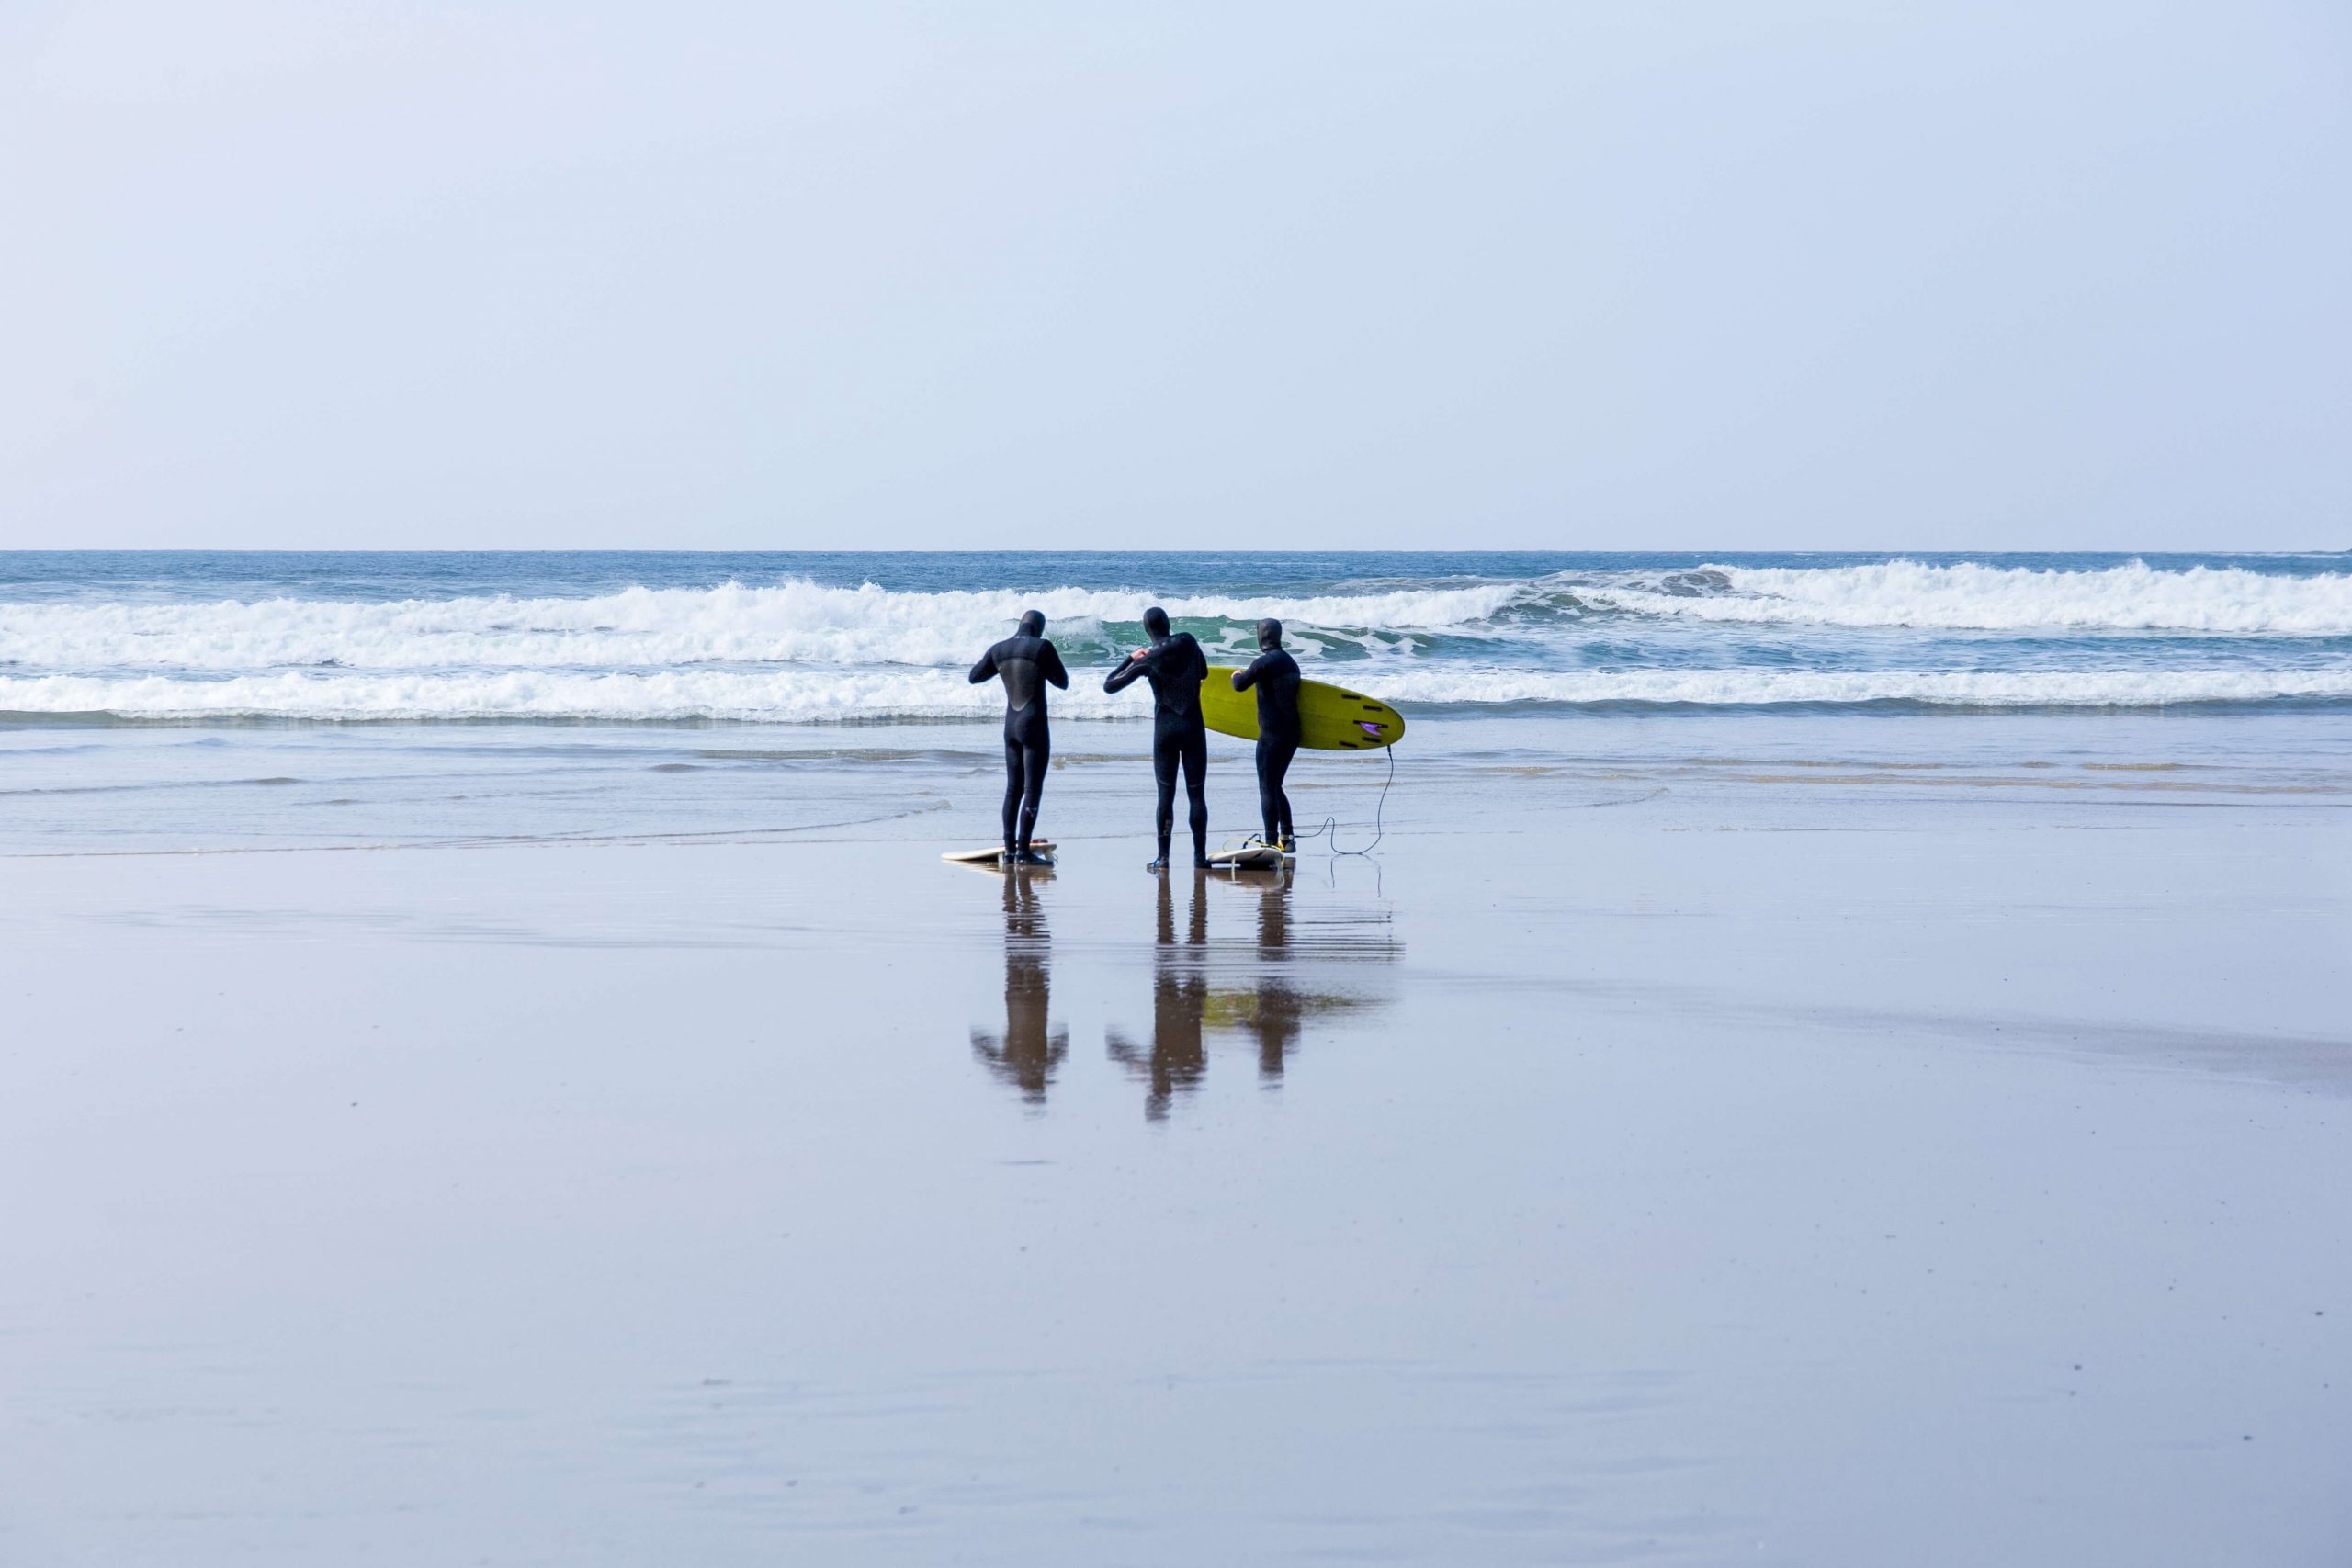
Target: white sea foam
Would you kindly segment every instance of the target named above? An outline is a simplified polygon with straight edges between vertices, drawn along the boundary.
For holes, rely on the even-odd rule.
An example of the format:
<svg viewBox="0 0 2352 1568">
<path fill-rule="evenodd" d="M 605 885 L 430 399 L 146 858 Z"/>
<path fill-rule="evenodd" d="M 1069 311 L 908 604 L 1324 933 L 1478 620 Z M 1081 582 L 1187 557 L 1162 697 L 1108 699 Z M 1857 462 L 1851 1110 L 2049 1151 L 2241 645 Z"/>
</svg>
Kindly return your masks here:
<svg viewBox="0 0 2352 1568">
<path fill-rule="evenodd" d="M 2158 571 L 2140 563 L 2085 571 L 1895 562 L 1871 566 L 1798 568 L 1709 567 L 1665 576 L 1624 571 L 1460 586 L 1441 583 L 1265 599 L 1229 595 L 1159 595 L 1227 662 L 1245 651 L 1259 615 L 1280 615 L 1297 633 L 1292 646 L 1331 678 L 1402 702 L 1476 706 L 1513 704 L 1848 705 L 1887 701 L 1991 707 L 2104 706 L 2352 697 L 2352 666 L 2261 671 L 2233 648 L 2231 669 L 2179 668 L 2194 656 L 2176 646 L 2134 661 L 2081 659 L 2074 639 L 2102 632 L 2171 629 L 2289 637 L 2352 633 L 2352 574 L 2284 578 L 2231 568 Z M 1148 592 L 1065 587 L 1037 592 L 914 592 L 788 581 L 770 586 L 626 591 L 584 598 L 476 596 L 397 602 L 285 599 L 210 603 L 72 602 L 0 605 L 0 710 L 148 717 L 736 719 L 788 722 L 868 717 L 984 717 L 998 696 L 963 680 L 967 663 L 1031 606 L 1046 614 L 1078 678 L 1060 712 L 1133 715 L 1136 701 L 1104 699 L 1091 674 L 1133 630 Z M 1716 668 L 1584 668 L 1582 642 L 1624 637 L 1626 616 L 1682 622 L 1672 639 L 1684 658 L 1705 623 L 1800 627 L 1971 628 L 2065 631 L 2067 645 L 2037 651 L 2025 637 L 1967 669 L 1828 671 L 1781 652 L 1762 660 L 1726 646 Z M 2311 649 L 2272 662 L 2309 665 Z"/>
<path fill-rule="evenodd" d="M 1558 672 L 1430 669 L 1408 671 L 1365 683 L 1396 703 L 1501 705 L 1519 703 L 1574 705 L 1613 703 L 1713 705 L 1845 705 L 1890 702 L 1990 708 L 2145 707 L 2207 703 L 2352 699 L 2352 669 L 2288 671 L 2222 670 L 2120 670 L 1993 671 L 1835 671 L 1744 669 L 1607 671 Z"/>
<path fill-rule="evenodd" d="M 391 602 L 288 599 L 209 603 L 40 603 L 0 605 L 0 665 L 28 672 L 195 671 L 238 673 L 325 668 L 390 671 L 673 670 L 702 665 L 799 666 L 832 669 L 956 668 L 1008 630 L 1023 609 L 1041 609 L 1064 644 L 1102 644 L 1106 623 L 1132 627 L 1149 592 L 1064 587 L 1037 592 L 913 592 L 791 581 L 767 586 L 629 590 L 587 598 L 466 597 Z M 1284 597 L 1179 594 L 1159 599 L 1182 621 L 1224 623 L 1206 635 L 1213 652 L 1241 652 L 1256 618 L 1272 614 L 1292 624 L 1303 657 L 1330 644 L 1393 649 L 1434 634 L 1455 639 L 1577 636 L 1593 609 L 1690 622 L 1891 628 L 2165 630 L 2298 637 L 2352 635 L 2352 573 L 2278 577 L 2233 568 L 2160 570 L 2137 563 L 2088 571 L 1900 562 L 1819 568 L 1711 567 L 1666 578 L 1633 572 Z"/>
<path fill-rule="evenodd" d="M 333 721 L 437 719 L 737 720 L 782 723 L 876 718 L 985 719 L 1001 712 L 999 690 L 944 671 L 851 671 L 684 670 L 645 672 L 515 671 L 415 674 L 280 673 L 182 681 L 158 675 L 0 677 L 0 713 L 102 714 L 137 720 L 242 716 Z M 2293 699 L 2352 700 L 2352 671 L 2132 671 L 1993 672 L 1908 671 L 1831 672 L 1746 670 L 1532 672 L 1388 666 L 1359 675 L 1362 685 L 1406 705 L 1849 705 L 1888 702 L 1992 708 L 2134 707 Z M 1051 699 L 1056 712 L 1075 716 L 1138 716 L 1144 708 L 1084 682 Z"/>
<path fill-rule="evenodd" d="M 726 663 L 938 667 L 967 664 L 1032 607 L 1047 615 L 1055 636 L 1099 637 L 1104 622 L 1136 623 L 1149 598 L 1145 592 L 1063 587 L 1038 592 L 910 592 L 827 587 L 802 581 L 767 587 L 659 590 L 637 588 L 588 599 L 475 597 L 394 602 L 274 600 L 199 604 L 30 604 L 0 606 L 0 664 L 64 671 L 117 669 L 247 671 L 325 667 L 385 670 L 650 668 Z M 1522 594 L 1519 584 L 1306 597 L 1171 596 L 1159 600 L 1173 616 L 1244 623 L 1270 614 L 1312 627 L 1408 632 L 1463 626 L 1487 618 Z"/>
<path fill-rule="evenodd" d="M 711 718 L 774 723 L 898 717 L 973 718 L 1001 712 L 1001 690 L 994 682 L 977 687 L 945 671 L 526 671 L 381 674 L 280 672 L 201 681 L 147 674 L 117 678 L 68 676 L 0 678 L 0 712 L 101 714 L 129 718 L 263 717 L 335 721 L 394 719 L 586 719 L 628 721 Z M 1060 711 L 1109 712 L 1113 702 L 1097 690 L 1054 695 Z"/>
<path fill-rule="evenodd" d="M 1676 574 L 1681 593 L 1652 584 L 1563 583 L 1583 604 L 1648 615 L 1710 621 L 1849 626 L 2014 630 L 2046 628 L 2163 630 L 2283 636 L 2352 636 L 2352 573 L 2288 576 L 2218 567 L 2163 571 L 2138 561 L 2095 570 L 1894 562 L 1829 568 L 1766 568 L 1720 565 Z M 1723 586 L 1707 592 L 1709 576 Z"/>
</svg>

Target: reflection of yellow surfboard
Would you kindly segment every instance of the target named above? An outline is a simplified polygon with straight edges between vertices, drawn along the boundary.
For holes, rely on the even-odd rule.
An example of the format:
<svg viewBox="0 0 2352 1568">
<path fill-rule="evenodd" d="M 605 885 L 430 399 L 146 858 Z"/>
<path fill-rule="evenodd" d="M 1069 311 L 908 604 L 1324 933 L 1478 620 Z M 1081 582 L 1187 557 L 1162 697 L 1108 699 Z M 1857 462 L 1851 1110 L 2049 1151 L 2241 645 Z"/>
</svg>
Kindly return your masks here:
<svg viewBox="0 0 2352 1568">
<path fill-rule="evenodd" d="M 1302 681 L 1300 694 L 1303 746 L 1325 750 L 1374 750 L 1394 744 L 1405 731 L 1405 721 L 1391 706 L 1357 693 L 1316 681 Z M 1252 741 L 1259 737 L 1255 691 L 1236 692 L 1231 688 L 1235 668 L 1212 666 L 1201 689 L 1204 721 L 1210 729 Z"/>
</svg>

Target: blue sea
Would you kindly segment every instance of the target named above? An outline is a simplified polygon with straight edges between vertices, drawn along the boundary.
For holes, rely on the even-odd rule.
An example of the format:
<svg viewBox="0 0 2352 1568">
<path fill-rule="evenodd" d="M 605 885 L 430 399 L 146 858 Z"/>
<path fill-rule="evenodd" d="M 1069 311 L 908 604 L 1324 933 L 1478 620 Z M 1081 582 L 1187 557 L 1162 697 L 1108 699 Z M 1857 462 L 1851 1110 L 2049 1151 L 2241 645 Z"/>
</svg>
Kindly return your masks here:
<svg viewBox="0 0 2352 1568">
<path fill-rule="evenodd" d="M 2352 556 L 1642 554 L 155 553 L 0 553 L 0 846 L 297 844 L 776 830 L 870 819 L 874 795 L 904 789 L 984 829 L 993 799 L 995 690 L 967 682 L 968 664 L 1034 606 L 1077 678 L 1054 702 L 1066 759 L 1120 761 L 1139 750 L 1140 698 L 1106 695 L 1091 674 L 1139 642 L 1142 609 L 1157 602 L 1220 659 L 1245 658 L 1260 616 L 1279 616 L 1308 672 L 1393 701 L 1411 723 L 1398 766 L 1423 785 L 1431 761 L 1479 757 L 1514 767 L 1608 759 L 1636 779 L 1710 756 L 1999 766 L 2047 750 L 2105 765 L 2195 767 L 2296 792 L 2335 767 L 2352 700 Z M 1383 806 L 1362 793 L 1334 814 L 1374 818 Z"/>
<path fill-rule="evenodd" d="M 807 722 L 985 719 L 994 699 L 964 681 L 964 669 L 1026 608 L 1040 608 L 1071 668 L 1105 663 L 1138 640 L 1141 608 L 1157 601 L 1216 654 L 1240 657 L 1260 615 L 1281 616 L 1310 673 L 1329 674 L 1414 710 L 1470 715 L 1534 709 L 2146 709 L 2352 704 L 2352 556 L 1927 556 L 1518 554 L 351 554 L 0 553 L 0 713 L 10 722 L 517 720 Z M 1064 711 L 1109 717 L 1133 708 L 1079 682 Z"/>
</svg>

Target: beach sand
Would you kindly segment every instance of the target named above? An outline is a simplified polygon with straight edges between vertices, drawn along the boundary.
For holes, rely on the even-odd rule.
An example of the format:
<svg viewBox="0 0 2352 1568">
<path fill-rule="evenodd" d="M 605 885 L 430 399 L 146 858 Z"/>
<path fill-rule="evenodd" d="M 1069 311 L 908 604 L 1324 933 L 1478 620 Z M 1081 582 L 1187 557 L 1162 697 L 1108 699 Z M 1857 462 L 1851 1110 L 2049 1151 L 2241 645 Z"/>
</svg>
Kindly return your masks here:
<svg viewBox="0 0 2352 1568">
<path fill-rule="evenodd" d="M 510 837 L 511 822 L 314 829 L 290 807 L 151 824 L 118 843 L 68 811 L 17 832 L 0 868 L 0 1561 L 21 1564 L 1213 1562 L 2342 1563 L 2352 1546 L 2352 1036 L 2344 1024 L 2352 833 L 2340 767 L 2186 766 L 2195 739 L 2054 722 L 1954 761 L 1936 720 L 1800 739 L 1593 725 L 1575 750 L 1493 724 L 1400 772 L 1376 860 L 1307 852 L 1290 879 L 1147 876 L 1148 794 L 1135 727 L 1072 727 L 1046 804 L 1062 865 L 1014 882 L 937 859 L 994 831 L 988 738 L 862 733 L 713 803 L 714 776 L 639 755 L 679 738 L 583 734 L 652 793 L 609 797 L 567 837 Z M 1301 818 L 1370 816 L 1369 773 L 1302 773 Z M 1247 765 L 1220 752 L 1219 827 L 1246 828 Z"/>
</svg>

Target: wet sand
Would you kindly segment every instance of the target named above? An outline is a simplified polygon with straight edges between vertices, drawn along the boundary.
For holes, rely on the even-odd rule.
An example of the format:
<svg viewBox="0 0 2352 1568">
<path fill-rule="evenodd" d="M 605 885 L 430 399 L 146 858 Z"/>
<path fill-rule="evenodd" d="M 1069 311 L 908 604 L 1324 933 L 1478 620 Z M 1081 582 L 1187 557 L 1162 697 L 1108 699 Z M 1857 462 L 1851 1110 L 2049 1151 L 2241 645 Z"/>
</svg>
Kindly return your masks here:
<svg viewBox="0 0 2352 1568">
<path fill-rule="evenodd" d="M 991 788 L 952 760 L 924 776 L 948 806 L 895 816 L 888 773 L 844 763 L 781 805 L 804 823 L 864 800 L 878 826 L 396 850 L 8 857 L 0 990 L 12 1012 L 0 1063 L 0 1560 L 36 1564 L 1508 1562 L 2340 1563 L 2352 1550 L 2352 1045 L 2341 998 L 2352 906 L 2352 817 L 2291 769 L 2176 790 L 2128 788 L 2130 758 L 1938 773 L 1932 756 L 1546 758 L 1501 747 L 1410 772 L 1376 862 L 1309 854 L 1294 878 L 1148 878 L 1132 761 L 1071 761 L 1047 798 L 1063 865 L 1012 881 L 935 858 L 987 833 Z"/>
</svg>

